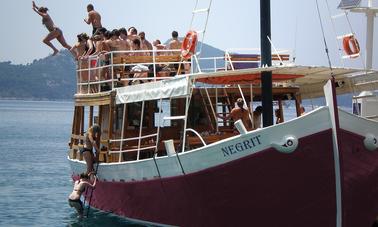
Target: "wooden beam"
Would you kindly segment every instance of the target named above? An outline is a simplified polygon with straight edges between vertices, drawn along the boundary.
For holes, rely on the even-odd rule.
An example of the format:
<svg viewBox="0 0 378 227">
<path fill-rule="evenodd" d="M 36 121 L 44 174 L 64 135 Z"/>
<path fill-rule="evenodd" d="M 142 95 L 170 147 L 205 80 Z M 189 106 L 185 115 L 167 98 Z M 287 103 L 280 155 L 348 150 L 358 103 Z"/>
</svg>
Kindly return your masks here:
<svg viewBox="0 0 378 227">
<path fill-rule="evenodd" d="M 90 128 L 93 124 L 93 111 L 94 107 L 92 106 L 90 106 L 89 113 L 89 126 Z"/>
<path fill-rule="evenodd" d="M 285 122 L 284 121 L 283 107 L 282 100 L 280 99 L 278 99 L 279 110 L 280 118 L 280 122 L 279 123 Z"/>
</svg>

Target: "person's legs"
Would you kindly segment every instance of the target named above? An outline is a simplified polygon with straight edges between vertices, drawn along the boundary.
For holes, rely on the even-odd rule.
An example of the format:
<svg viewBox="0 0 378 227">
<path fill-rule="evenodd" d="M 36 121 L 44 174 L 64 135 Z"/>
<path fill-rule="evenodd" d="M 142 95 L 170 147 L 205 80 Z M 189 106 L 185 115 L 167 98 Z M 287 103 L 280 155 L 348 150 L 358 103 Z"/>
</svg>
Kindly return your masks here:
<svg viewBox="0 0 378 227">
<path fill-rule="evenodd" d="M 57 36 L 57 40 L 61 43 L 62 46 L 69 50 L 71 49 L 71 46 L 67 44 L 63 35 L 63 32 L 59 29 L 57 27 L 58 33 L 59 31 L 59 36 Z"/>
<path fill-rule="evenodd" d="M 78 213 L 80 217 L 83 217 L 83 211 L 84 211 L 82 202 L 80 201 L 82 200 L 69 200 L 69 203 L 70 207 L 74 207 Z"/>
<path fill-rule="evenodd" d="M 85 151 L 84 153 L 83 151 L 83 156 L 85 161 L 87 165 L 87 174 L 88 174 L 93 171 L 93 156 L 92 151 Z"/>
<path fill-rule="evenodd" d="M 57 54 L 59 52 L 50 41 L 53 39 L 57 38 L 59 36 L 59 32 L 56 30 L 55 30 L 51 32 L 43 39 L 43 42 L 51 48 L 52 48 L 54 52 L 53 55 L 53 56 Z"/>
</svg>

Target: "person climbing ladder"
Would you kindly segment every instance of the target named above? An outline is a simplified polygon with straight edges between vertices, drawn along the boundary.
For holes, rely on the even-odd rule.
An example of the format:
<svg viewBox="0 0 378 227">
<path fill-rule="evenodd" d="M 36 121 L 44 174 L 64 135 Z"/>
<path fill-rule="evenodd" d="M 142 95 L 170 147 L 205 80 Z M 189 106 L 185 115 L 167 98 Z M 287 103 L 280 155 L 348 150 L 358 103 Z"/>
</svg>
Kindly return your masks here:
<svg viewBox="0 0 378 227">
<path fill-rule="evenodd" d="M 93 164 L 96 159 L 98 162 L 99 153 L 100 151 L 97 142 L 99 140 L 101 136 L 101 129 L 99 125 L 95 124 L 89 128 L 85 135 L 85 139 L 83 148 L 79 150 L 82 155 L 87 165 L 87 169 L 86 173 L 89 174 L 94 171 Z M 94 157 L 93 150 L 94 148 L 95 150 L 96 155 Z"/>
<path fill-rule="evenodd" d="M 72 192 L 69 196 L 68 202 L 69 202 L 70 207 L 74 207 L 77 211 L 79 215 L 80 219 L 81 217 L 82 219 L 84 212 L 83 202 L 81 200 L 81 196 L 85 190 L 88 186 L 92 188 L 94 188 L 96 184 L 97 180 L 97 178 L 93 173 L 89 174 L 83 173 L 80 176 L 79 180 L 75 181 L 74 183 L 74 187 Z M 89 179 L 91 174 L 93 174 L 94 178 L 94 180 L 93 184 L 90 183 L 90 179 Z"/>
</svg>

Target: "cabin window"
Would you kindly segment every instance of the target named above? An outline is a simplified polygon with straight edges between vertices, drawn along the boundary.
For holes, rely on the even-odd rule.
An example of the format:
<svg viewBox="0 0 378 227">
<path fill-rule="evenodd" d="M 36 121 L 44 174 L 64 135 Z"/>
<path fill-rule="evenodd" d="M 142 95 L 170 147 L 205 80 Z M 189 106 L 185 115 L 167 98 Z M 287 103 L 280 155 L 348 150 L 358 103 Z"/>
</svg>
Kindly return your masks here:
<svg viewBox="0 0 378 227">
<path fill-rule="evenodd" d="M 127 110 L 128 126 L 134 127 L 138 127 L 140 126 L 140 122 L 141 112 L 142 104 L 141 102 L 139 103 L 133 103 L 127 104 Z"/>
<path fill-rule="evenodd" d="M 155 108 L 154 113 L 154 127 L 170 127 L 171 125 L 171 121 L 169 120 L 164 120 L 164 117 L 168 117 L 171 116 L 171 104 L 169 99 L 164 99 L 160 104 L 160 100 L 157 101 L 157 108 Z M 160 119 L 159 116 L 159 111 L 161 111 L 160 115 Z"/>
<path fill-rule="evenodd" d="M 359 102 L 353 102 L 353 114 L 358 115 L 360 115 L 361 111 L 361 103 Z"/>
<path fill-rule="evenodd" d="M 140 126 L 142 111 L 142 102 L 137 102 L 139 103 L 133 103 L 127 104 L 127 110 L 126 108 L 127 113 L 128 125 L 128 129 L 139 128 Z M 144 105 L 143 122 L 143 128 L 148 126 L 150 121 L 149 110 L 149 105 L 152 103 L 146 101 Z"/>
</svg>

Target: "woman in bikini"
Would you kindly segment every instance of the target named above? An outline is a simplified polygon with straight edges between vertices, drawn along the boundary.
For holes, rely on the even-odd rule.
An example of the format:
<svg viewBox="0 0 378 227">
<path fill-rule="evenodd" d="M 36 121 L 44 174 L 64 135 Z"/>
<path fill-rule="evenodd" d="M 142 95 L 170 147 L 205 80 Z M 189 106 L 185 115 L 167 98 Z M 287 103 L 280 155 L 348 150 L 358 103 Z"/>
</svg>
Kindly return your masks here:
<svg viewBox="0 0 378 227">
<path fill-rule="evenodd" d="M 98 146 L 97 145 L 97 140 L 99 140 L 101 136 L 101 129 L 99 125 L 95 124 L 91 127 L 90 127 L 85 135 L 84 147 L 80 150 L 86 162 L 87 166 L 87 172 L 85 173 L 90 174 L 93 170 L 94 172 L 93 164 L 96 159 L 98 159 L 100 150 Z M 96 156 L 94 156 L 93 152 L 93 148 L 95 150 Z"/>
<path fill-rule="evenodd" d="M 32 9 L 38 14 L 42 17 L 42 24 L 48 29 L 49 33 L 43 40 L 43 42 L 51 48 L 53 49 L 53 56 L 57 54 L 59 52 L 51 42 L 51 40 L 55 39 L 56 38 L 62 45 L 64 47 L 69 50 L 71 49 L 71 45 L 70 47 L 66 42 L 62 32 L 59 28 L 54 25 L 54 23 L 48 13 L 47 14 L 48 9 L 45 7 L 37 7 L 34 1 L 32 1 L 33 6 Z"/>
<path fill-rule="evenodd" d="M 81 198 L 82 193 L 84 192 L 87 186 L 94 188 L 96 184 L 97 179 L 95 175 L 94 178 L 94 182 L 92 185 L 90 182 L 90 177 L 88 174 L 84 173 L 83 172 L 80 176 L 80 179 L 74 182 L 74 187 L 72 192 L 69 196 L 68 202 L 69 202 L 70 207 L 74 207 L 77 211 L 80 217 L 82 218 L 83 216 L 84 209 L 83 204 L 80 198 Z"/>
</svg>

